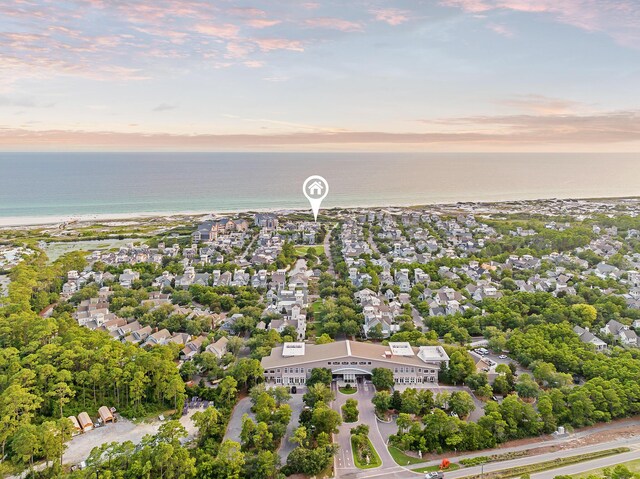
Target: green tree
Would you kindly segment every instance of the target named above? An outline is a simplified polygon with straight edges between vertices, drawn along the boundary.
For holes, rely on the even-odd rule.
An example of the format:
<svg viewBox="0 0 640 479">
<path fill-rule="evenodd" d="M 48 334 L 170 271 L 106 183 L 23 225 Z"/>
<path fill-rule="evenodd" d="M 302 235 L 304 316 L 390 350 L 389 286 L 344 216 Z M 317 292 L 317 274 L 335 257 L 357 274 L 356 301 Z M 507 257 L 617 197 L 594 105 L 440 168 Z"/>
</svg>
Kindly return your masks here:
<svg viewBox="0 0 640 479">
<path fill-rule="evenodd" d="M 372 380 L 373 384 L 377 390 L 388 390 L 393 387 L 394 381 L 393 373 L 390 369 L 386 368 L 372 368 Z"/>
<path fill-rule="evenodd" d="M 313 408 L 320 404 L 328 404 L 335 399 L 335 395 L 331 389 L 323 383 L 317 383 L 308 388 L 308 392 L 304 394 L 303 399 L 304 403 L 309 407 Z"/>
<path fill-rule="evenodd" d="M 320 403 L 313 410 L 310 423 L 313 429 L 314 435 L 317 435 L 323 432 L 329 434 L 336 433 L 338 427 L 342 422 L 339 413 L 330 408 L 324 404 Z"/>
<path fill-rule="evenodd" d="M 327 334 L 325 333 L 316 338 L 316 344 L 318 345 L 327 344 L 335 341 Z"/>
<path fill-rule="evenodd" d="M 387 391 L 380 391 L 376 392 L 372 398 L 372 402 L 374 406 L 377 413 L 381 415 L 385 413 L 390 408 L 391 402 L 391 394 Z"/>
<path fill-rule="evenodd" d="M 469 414 L 475 410 L 475 404 L 470 394 L 465 391 L 456 391 L 451 394 L 449 401 L 449 408 L 452 412 L 456 414 L 461 418 L 467 417 Z"/>
<path fill-rule="evenodd" d="M 40 438 L 38 435 L 38 431 L 36 426 L 32 424 L 24 424 L 18 429 L 11 442 L 11 446 L 13 453 L 21 462 L 29 464 L 29 469 L 33 471 L 33 461 L 35 456 L 39 455 L 41 449 Z"/>
<path fill-rule="evenodd" d="M 330 369 L 326 368 L 312 368 L 310 375 L 306 382 L 307 387 L 310 387 L 317 383 L 322 383 L 326 385 L 326 386 L 330 386 L 332 379 L 332 373 Z"/>
<path fill-rule="evenodd" d="M 345 403 L 341 408 L 344 422 L 357 422 L 359 413 L 358 408 L 358 401 L 354 399 L 347 399 Z"/>
</svg>

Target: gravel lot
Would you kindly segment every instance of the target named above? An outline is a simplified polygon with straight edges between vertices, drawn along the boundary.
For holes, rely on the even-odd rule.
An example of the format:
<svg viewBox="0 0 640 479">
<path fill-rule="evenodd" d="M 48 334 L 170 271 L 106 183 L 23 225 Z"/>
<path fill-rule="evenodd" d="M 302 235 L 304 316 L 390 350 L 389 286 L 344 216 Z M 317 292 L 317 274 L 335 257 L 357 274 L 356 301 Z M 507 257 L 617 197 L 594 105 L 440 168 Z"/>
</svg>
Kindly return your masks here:
<svg viewBox="0 0 640 479">
<path fill-rule="evenodd" d="M 134 423 L 124 418 L 119 417 L 118 422 L 101 427 L 75 437 L 67 443 L 68 447 L 63 458 L 65 464 L 76 464 L 86 459 L 89 455 L 92 449 L 106 443 L 131 441 L 135 444 L 139 443 L 146 434 L 155 434 L 162 423 L 158 420 L 150 422 L 138 423 Z M 198 432 L 190 417 L 198 410 L 190 410 L 188 414 L 180 419 L 181 423 L 187 430 L 191 438 Z"/>
</svg>

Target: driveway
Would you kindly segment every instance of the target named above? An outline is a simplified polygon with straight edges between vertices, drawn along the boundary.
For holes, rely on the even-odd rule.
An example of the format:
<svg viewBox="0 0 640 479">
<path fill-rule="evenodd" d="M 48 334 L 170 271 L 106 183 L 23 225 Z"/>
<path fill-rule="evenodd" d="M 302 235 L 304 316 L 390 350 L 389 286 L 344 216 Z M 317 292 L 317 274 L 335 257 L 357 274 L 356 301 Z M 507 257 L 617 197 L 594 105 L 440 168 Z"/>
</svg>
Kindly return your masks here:
<svg viewBox="0 0 640 479">
<path fill-rule="evenodd" d="M 345 478 L 371 477 L 376 476 L 382 478 L 393 472 L 405 470 L 405 468 L 397 465 L 388 451 L 385 441 L 379 427 L 379 423 L 376 417 L 371 399 L 375 393 L 374 386 L 370 383 L 358 384 L 358 390 L 357 394 L 346 395 L 336 391 L 336 399 L 332 405 L 335 410 L 341 413 L 341 407 L 349 398 L 358 400 L 359 419 L 354 423 L 343 423 L 334 439 L 340 448 L 335 461 L 336 477 Z M 360 470 L 354 465 L 350 439 L 350 429 L 360 424 L 365 424 L 369 426 L 369 438 L 382 462 L 381 467 Z M 335 382 L 331 387 L 336 390 Z"/>
<path fill-rule="evenodd" d="M 240 438 L 242 427 L 242 418 L 244 414 L 248 414 L 251 418 L 255 420 L 255 416 L 251 409 L 252 403 L 250 397 L 244 397 L 236 405 L 232 413 L 224 438 L 224 440 L 232 440 L 241 443 Z"/>
<path fill-rule="evenodd" d="M 299 418 L 304 405 L 303 400 L 303 396 L 306 391 L 306 387 L 298 386 L 296 394 L 291 394 L 291 398 L 288 402 L 292 410 L 292 415 L 285 434 L 282 440 L 278 453 L 282 464 L 285 464 L 289 454 L 297 445 L 289 440 L 299 425 Z"/>
</svg>

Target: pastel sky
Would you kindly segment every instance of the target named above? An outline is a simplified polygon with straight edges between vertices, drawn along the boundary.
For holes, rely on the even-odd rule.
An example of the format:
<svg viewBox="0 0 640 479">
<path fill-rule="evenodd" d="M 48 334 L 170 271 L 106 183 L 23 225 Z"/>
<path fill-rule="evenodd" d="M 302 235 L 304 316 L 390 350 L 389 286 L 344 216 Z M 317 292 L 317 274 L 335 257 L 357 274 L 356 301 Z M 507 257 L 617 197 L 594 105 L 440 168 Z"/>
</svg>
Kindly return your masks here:
<svg viewBox="0 0 640 479">
<path fill-rule="evenodd" d="M 137 150 L 396 151 L 640 151 L 640 0 L 288 0 L 207 1 L 189 0 L 0 0 L 0 150 Z"/>
</svg>

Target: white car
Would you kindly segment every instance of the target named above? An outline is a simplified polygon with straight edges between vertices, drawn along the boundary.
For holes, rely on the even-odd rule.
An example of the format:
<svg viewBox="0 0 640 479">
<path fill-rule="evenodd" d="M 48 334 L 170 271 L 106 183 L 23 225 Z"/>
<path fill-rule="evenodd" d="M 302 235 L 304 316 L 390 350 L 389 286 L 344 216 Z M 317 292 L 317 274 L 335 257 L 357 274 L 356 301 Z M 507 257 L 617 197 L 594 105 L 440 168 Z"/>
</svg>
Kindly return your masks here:
<svg viewBox="0 0 640 479">
<path fill-rule="evenodd" d="M 503 359 L 508 359 L 507 355 L 505 355 L 503 354 L 499 356 L 499 359 L 505 360 Z"/>
<path fill-rule="evenodd" d="M 443 477 L 443 473 L 434 471 L 435 472 L 431 472 L 425 473 L 424 479 L 440 479 Z"/>
</svg>

